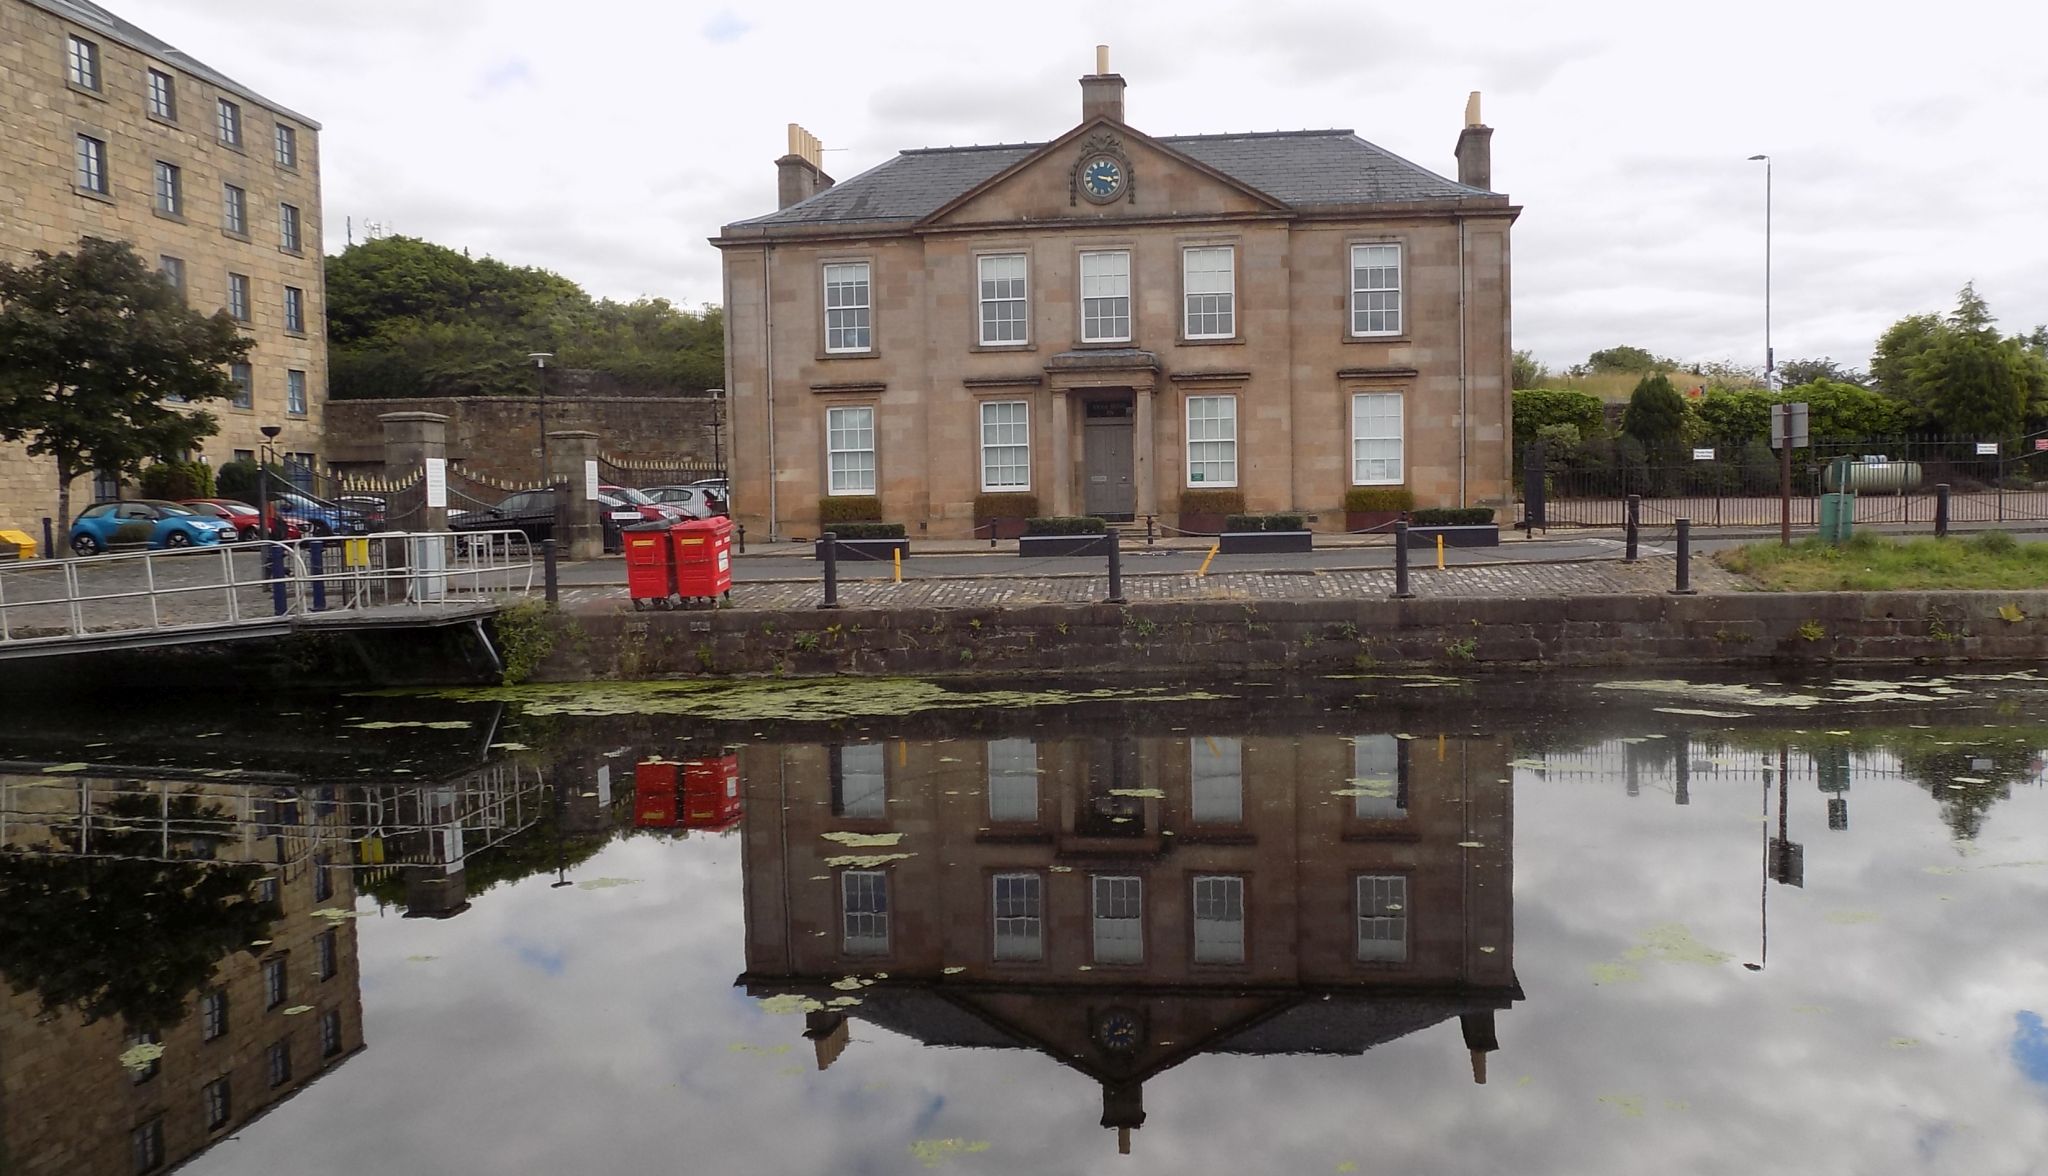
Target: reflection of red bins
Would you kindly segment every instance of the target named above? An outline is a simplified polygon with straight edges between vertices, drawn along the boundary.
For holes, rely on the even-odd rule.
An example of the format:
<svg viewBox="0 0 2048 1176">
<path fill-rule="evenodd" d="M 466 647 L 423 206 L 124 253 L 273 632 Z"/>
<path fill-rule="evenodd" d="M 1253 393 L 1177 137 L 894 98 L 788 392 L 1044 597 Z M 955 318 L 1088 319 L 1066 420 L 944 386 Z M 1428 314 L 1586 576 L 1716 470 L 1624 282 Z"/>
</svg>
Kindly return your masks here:
<svg viewBox="0 0 2048 1176">
<path fill-rule="evenodd" d="M 742 810 L 736 754 L 688 761 L 683 763 L 684 824 L 693 829 L 723 829 L 737 822 Z"/>
<path fill-rule="evenodd" d="M 637 609 L 656 603 L 666 607 L 675 591 L 672 549 L 666 524 L 640 524 L 624 528 L 621 533 L 625 556 L 629 593 Z"/>
<path fill-rule="evenodd" d="M 673 762 L 645 761 L 635 765 L 635 826 L 643 828 L 672 828 L 678 824 L 678 764 Z"/>
<path fill-rule="evenodd" d="M 733 524 L 729 518 L 718 517 L 709 519 L 691 519 L 674 525 L 671 534 L 674 551 L 676 590 L 681 599 L 715 602 L 718 597 L 729 594 L 732 582 L 730 549 Z"/>
</svg>

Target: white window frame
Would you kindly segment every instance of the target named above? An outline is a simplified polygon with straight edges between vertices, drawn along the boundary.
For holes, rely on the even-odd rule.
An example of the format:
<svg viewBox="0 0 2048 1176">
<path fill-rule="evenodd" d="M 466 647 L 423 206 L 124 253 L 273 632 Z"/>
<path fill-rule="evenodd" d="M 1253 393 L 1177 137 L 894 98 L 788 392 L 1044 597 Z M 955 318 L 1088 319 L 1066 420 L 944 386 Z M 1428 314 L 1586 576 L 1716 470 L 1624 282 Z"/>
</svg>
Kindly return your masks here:
<svg viewBox="0 0 2048 1176">
<path fill-rule="evenodd" d="M 106 140 L 79 132 L 75 137 L 75 182 L 79 189 L 101 196 L 111 195 L 109 170 L 108 148 Z"/>
<path fill-rule="evenodd" d="M 1408 959 L 1408 876 L 1399 874 L 1383 875 L 1358 875 L 1354 882 L 1356 959 L 1366 963 L 1405 963 Z"/>
<path fill-rule="evenodd" d="M 866 260 L 825 262 L 821 267 L 823 293 L 825 350 L 829 354 L 865 354 L 873 351 L 873 295 L 872 264 Z M 858 301 L 853 301 L 855 288 L 859 290 Z"/>
<path fill-rule="evenodd" d="M 177 122 L 177 108 L 175 76 L 167 72 L 151 68 L 146 73 L 146 103 L 148 112 L 151 116 L 170 122 Z"/>
<path fill-rule="evenodd" d="M 837 750 L 840 802 L 840 816 L 852 819 L 882 820 L 887 818 L 887 759 L 885 746 L 881 742 L 841 745 Z M 856 783 L 862 787 L 857 795 L 850 785 Z"/>
<path fill-rule="evenodd" d="M 828 408 L 826 414 L 826 491 L 829 496 L 876 494 L 878 482 L 878 455 L 876 451 L 876 408 L 872 405 L 842 405 Z M 843 478 L 839 463 L 842 455 L 867 454 L 866 469 L 846 469 Z M 865 428 L 839 422 L 853 419 L 847 414 L 865 414 Z M 848 440 L 857 440 L 864 430 L 866 446 L 841 443 Z M 864 475 L 864 484 L 859 480 Z"/>
<path fill-rule="evenodd" d="M 1189 739 L 1190 777 L 1190 817 L 1195 824 L 1236 826 L 1243 822 L 1243 751 L 1241 738 L 1228 736 L 1196 736 Z"/>
<path fill-rule="evenodd" d="M 97 92 L 101 90 L 101 60 L 98 43 L 74 34 L 69 35 L 67 49 L 67 79 L 73 85 Z"/>
<path fill-rule="evenodd" d="M 1352 484 L 1360 486 L 1405 484 L 1406 479 L 1405 446 L 1405 394 L 1399 391 L 1374 390 L 1353 392 L 1351 400 Z M 1389 401 L 1393 404 L 1393 434 L 1365 432 L 1366 409 L 1368 405 Z M 1393 456 L 1369 456 L 1368 449 L 1375 445 L 1384 446 L 1389 441 L 1393 445 Z M 1389 462 L 1393 465 L 1390 473 L 1381 465 L 1377 476 L 1368 476 L 1367 468 L 1370 464 Z"/>
<path fill-rule="evenodd" d="M 1211 244 L 1184 246 L 1182 252 L 1183 337 L 1190 340 L 1232 339 L 1236 337 L 1235 296 L 1235 248 L 1230 245 Z M 1221 290 L 1196 290 L 1194 263 L 1197 257 L 1220 254 L 1225 262 L 1223 269 L 1206 268 L 1199 272 L 1205 275 L 1222 273 L 1225 279 Z M 1220 331 L 1197 331 L 1197 317 L 1221 317 Z M 1214 300 L 1201 303 L 1199 312 L 1197 299 Z"/>
<path fill-rule="evenodd" d="M 1096 875 L 1091 877 L 1091 959 L 1098 964 L 1144 964 L 1144 878 L 1131 875 Z"/>
<path fill-rule="evenodd" d="M 1184 482 L 1188 488 L 1235 488 L 1239 483 L 1237 395 L 1233 394 L 1187 396 L 1184 409 L 1186 461 Z M 1196 437 L 1197 407 L 1204 409 L 1203 422 L 1228 421 L 1228 437 L 1209 436 L 1212 429 L 1204 429 L 1204 436 Z M 1229 473 L 1227 480 L 1194 477 L 1198 466 L 1227 466 Z M 1207 457 L 1197 458 L 1197 445 L 1209 446 L 1228 445 L 1227 458 Z M 1207 411 L 1220 404 L 1226 404 L 1230 407 L 1227 416 L 1214 415 Z"/>
<path fill-rule="evenodd" d="M 980 432 L 979 459 L 981 490 L 986 493 L 1027 492 L 1031 489 L 1030 404 L 1029 400 L 985 400 L 979 404 Z M 1021 481 L 997 482 L 991 478 L 991 470 L 998 469 L 1021 469 Z M 1018 419 L 990 422 L 990 409 L 1015 409 L 1021 414 Z M 1021 460 L 996 463 L 991 460 L 992 452 L 1021 450 Z M 991 426 L 999 430 L 1014 427 L 1022 430 L 1015 438 L 998 435 L 999 439 L 991 441 Z"/>
<path fill-rule="evenodd" d="M 1403 243 L 1394 241 L 1372 241 L 1352 243 L 1347 281 L 1350 290 L 1348 328 L 1353 338 L 1398 337 L 1405 333 L 1405 251 Z M 1364 269 L 1393 272 L 1392 285 L 1361 285 L 1359 272 Z M 1360 327 L 1372 315 L 1392 316 L 1382 319 L 1379 327 Z M 1374 253 L 1392 250 L 1392 265 L 1386 264 L 1384 257 L 1374 260 Z M 1374 261 L 1369 266 L 1361 261 Z"/>
<path fill-rule="evenodd" d="M 1039 800 L 1036 742 L 1029 738 L 1006 738 L 988 741 L 986 748 L 986 762 L 988 813 L 991 823 L 1035 823 L 1039 818 Z"/>
<path fill-rule="evenodd" d="M 885 956 L 889 954 L 890 922 L 888 873 L 880 870 L 844 870 L 840 874 L 841 950 L 846 955 Z"/>
<path fill-rule="evenodd" d="M 290 369 L 287 373 L 287 399 L 286 412 L 292 416 L 304 416 L 308 414 L 307 386 L 307 374 L 304 370 Z"/>
<path fill-rule="evenodd" d="M 1033 872 L 1012 872 L 993 875 L 990 886 L 991 911 L 991 958 L 1000 962 L 1038 962 L 1044 959 L 1044 883 L 1041 875 Z"/>
<path fill-rule="evenodd" d="M 1132 258 L 1130 249 L 1084 251 L 1080 253 L 1077 269 L 1081 315 L 1081 341 L 1087 343 L 1128 343 L 1134 339 L 1134 311 L 1131 283 Z M 1120 272 L 1090 272 L 1091 266 L 1106 266 L 1109 258 L 1120 260 Z M 1120 324 L 1122 333 L 1115 333 Z"/>
<path fill-rule="evenodd" d="M 1190 897 L 1192 961 L 1199 964 L 1243 964 L 1246 959 L 1246 879 L 1237 875 L 1197 875 L 1191 879 Z"/>
<path fill-rule="evenodd" d="M 1029 262 L 1025 252 L 980 254 L 976 260 L 977 336 L 980 346 L 1005 348 L 1030 346 Z M 991 326 L 1003 326 L 1014 320 L 1019 337 L 1012 339 L 991 337 Z M 1014 276 L 1006 275 L 990 276 L 991 263 L 1014 263 L 1017 272 Z M 988 312 L 993 308 L 1013 307 L 1017 308 L 1016 319 L 998 318 L 993 324 Z M 1014 288 L 1003 286 L 991 297 L 991 283 L 1014 283 Z"/>
<path fill-rule="evenodd" d="M 1389 734 L 1353 735 L 1353 769 L 1349 787 L 1353 792 L 1353 819 L 1369 821 L 1405 820 L 1408 815 L 1405 800 L 1403 754 L 1403 742 Z"/>
</svg>

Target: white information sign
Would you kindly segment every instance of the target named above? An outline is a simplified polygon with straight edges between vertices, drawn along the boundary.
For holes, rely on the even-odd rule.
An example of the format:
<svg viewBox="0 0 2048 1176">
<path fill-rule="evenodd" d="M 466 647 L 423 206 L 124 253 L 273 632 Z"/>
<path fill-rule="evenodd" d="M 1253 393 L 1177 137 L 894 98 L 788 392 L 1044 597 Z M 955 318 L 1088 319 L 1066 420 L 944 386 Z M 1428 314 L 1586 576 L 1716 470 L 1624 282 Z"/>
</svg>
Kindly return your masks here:
<svg viewBox="0 0 2048 1176">
<path fill-rule="evenodd" d="M 608 807 L 612 800 L 612 788 L 611 769 L 609 764 L 604 764 L 599 766 L 596 779 L 599 805 Z"/>
<path fill-rule="evenodd" d="M 1694 461 L 1711 461 L 1715 460 L 1715 449 L 1711 448 L 1695 448 L 1691 451 Z"/>
<path fill-rule="evenodd" d="M 584 462 L 585 500 L 596 501 L 599 497 L 599 489 L 600 481 L 598 460 L 590 459 Z"/>
<path fill-rule="evenodd" d="M 1976 442 L 1975 451 L 1976 455 L 1996 456 L 1999 452 L 1999 442 Z"/>
<path fill-rule="evenodd" d="M 444 509 L 448 506 L 447 463 L 445 458 L 425 458 L 425 473 L 426 507 Z"/>
</svg>

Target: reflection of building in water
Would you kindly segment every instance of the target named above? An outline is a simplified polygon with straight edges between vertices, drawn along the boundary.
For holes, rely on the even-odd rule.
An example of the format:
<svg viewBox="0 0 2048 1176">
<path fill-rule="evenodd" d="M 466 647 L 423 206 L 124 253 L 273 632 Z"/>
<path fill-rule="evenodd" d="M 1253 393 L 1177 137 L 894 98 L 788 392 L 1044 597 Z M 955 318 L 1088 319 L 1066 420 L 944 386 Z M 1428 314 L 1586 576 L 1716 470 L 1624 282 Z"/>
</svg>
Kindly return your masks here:
<svg viewBox="0 0 2048 1176">
<path fill-rule="evenodd" d="M 1202 1053 L 1355 1053 L 1456 1017 L 1478 1081 L 1495 1042 L 1494 1014 L 1521 997 L 1512 966 L 1511 794 L 1506 739 L 1220 735 L 748 748 L 740 757 L 749 817 L 744 829 L 748 992 L 803 994 L 821 1068 L 848 1046 L 847 1015 L 938 1045 L 1039 1049 L 1101 1083 L 1104 1126 L 1127 1132 L 1143 1123 L 1142 1086 L 1149 1077 Z M 850 995 L 832 982 L 854 974 L 878 978 Z"/>
</svg>

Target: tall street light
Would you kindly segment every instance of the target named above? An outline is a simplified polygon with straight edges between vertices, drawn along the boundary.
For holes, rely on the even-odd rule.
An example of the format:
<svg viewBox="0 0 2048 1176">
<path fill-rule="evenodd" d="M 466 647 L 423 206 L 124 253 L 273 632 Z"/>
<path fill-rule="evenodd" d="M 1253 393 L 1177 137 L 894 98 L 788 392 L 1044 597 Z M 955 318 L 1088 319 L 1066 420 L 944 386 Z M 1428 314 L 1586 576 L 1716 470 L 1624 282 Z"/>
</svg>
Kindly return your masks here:
<svg viewBox="0 0 2048 1176">
<path fill-rule="evenodd" d="M 1768 391 L 1776 392 L 1775 366 L 1771 335 L 1771 304 L 1772 162 L 1767 153 L 1749 156 L 1748 161 L 1760 161 L 1766 163 L 1765 302 L 1766 381 Z"/>
<path fill-rule="evenodd" d="M 551 484 L 551 468 L 549 462 L 546 413 L 547 381 L 547 363 L 554 357 L 553 353 L 536 352 L 528 354 L 528 359 L 534 363 L 539 373 L 539 389 L 538 416 L 540 435 L 541 483 Z"/>
</svg>

